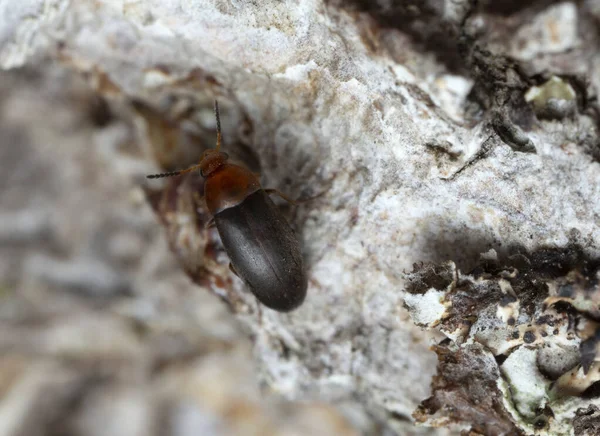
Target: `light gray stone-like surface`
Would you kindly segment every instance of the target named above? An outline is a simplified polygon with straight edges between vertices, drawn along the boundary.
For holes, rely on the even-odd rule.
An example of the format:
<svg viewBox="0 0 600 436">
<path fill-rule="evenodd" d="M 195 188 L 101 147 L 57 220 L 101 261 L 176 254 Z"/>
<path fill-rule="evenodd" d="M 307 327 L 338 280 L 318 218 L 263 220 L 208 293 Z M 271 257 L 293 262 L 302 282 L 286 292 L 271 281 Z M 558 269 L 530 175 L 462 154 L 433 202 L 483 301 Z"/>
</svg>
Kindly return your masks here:
<svg viewBox="0 0 600 436">
<path fill-rule="evenodd" d="M 313 402 L 293 403 L 259 389 L 249 338 L 222 302 L 189 281 L 170 252 L 163 231 L 146 202 L 140 186 L 133 181 L 132 173 L 153 169 L 137 147 L 133 126 L 108 113 L 78 75 L 46 61 L 35 67 L 0 73 L 0 159 L 5 167 L 0 188 L 0 435 L 34 435 L 155 436 L 264 434 L 275 435 L 375 433 L 372 424 L 357 405 L 347 404 L 343 411 L 350 421 L 329 405 Z"/>
<path fill-rule="evenodd" d="M 239 302 L 233 309 L 253 337 L 259 375 L 270 389 L 288 398 L 359 402 L 378 420 L 401 425 L 428 394 L 437 358 L 428 348 L 432 338 L 413 325 L 403 304 L 404 273 L 416 262 L 451 260 L 467 271 L 483 252 L 493 247 L 501 254 L 511 244 L 531 250 L 543 245 L 566 246 L 574 228 L 585 238 L 588 253 L 600 252 L 600 172 L 596 118 L 592 96 L 597 92 L 600 62 L 597 40 L 582 31 L 595 25 L 594 2 L 549 4 L 543 1 L 528 9 L 515 6 L 506 16 L 484 1 L 479 9 L 470 10 L 467 2 L 426 1 L 421 9 L 393 1 L 391 11 L 375 2 L 367 13 L 355 11 L 353 2 L 291 1 L 85 1 L 32 2 L 13 11 L 19 23 L 4 13 L 0 62 L 6 69 L 35 58 L 32 47 L 85 74 L 100 93 L 120 103 L 135 99 L 160 108 L 169 125 L 157 133 L 152 115 L 137 106 L 140 143 L 165 168 L 190 164 L 190 159 L 175 155 L 165 132 L 176 132 L 176 147 L 187 133 L 200 135 L 204 147 L 212 145 L 204 132 L 212 127 L 209 109 L 213 96 L 221 101 L 226 150 L 262 173 L 263 184 L 297 197 L 320 196 L 288 214 L 302 238 L 310 277 L 308 297 L 302 308 L 286 316 L 259 308 L 241 283 L 228 273 L 226 256 L 205 256 L 201 249 L 216 237 L 209 232 L 193 233 L 178 247 L 180 258 L 195 265 L 210 265 L 208 288 L 232 301 L 232 294 Z M 529 88 L 545 83 L 533 75 L 563 75 L 579 84 L 577 112 L 561 119 L 536 118 L 523 99 Z M 447 29 L 465 57 L 458 62 L 443 62 L 443 53 L 420 41 L 434 41 L 436 29 Z M 144 175 L 147 166 L 124 167 L 131 177 Z M 182 118 L 175 117 L 179 104 L 193 108 Z M 226 291 L 217 285 L 217 278 L 231 281 Z M 591 79 L 591 85 L 578 78 L 582 73 Z"/>
</svg>

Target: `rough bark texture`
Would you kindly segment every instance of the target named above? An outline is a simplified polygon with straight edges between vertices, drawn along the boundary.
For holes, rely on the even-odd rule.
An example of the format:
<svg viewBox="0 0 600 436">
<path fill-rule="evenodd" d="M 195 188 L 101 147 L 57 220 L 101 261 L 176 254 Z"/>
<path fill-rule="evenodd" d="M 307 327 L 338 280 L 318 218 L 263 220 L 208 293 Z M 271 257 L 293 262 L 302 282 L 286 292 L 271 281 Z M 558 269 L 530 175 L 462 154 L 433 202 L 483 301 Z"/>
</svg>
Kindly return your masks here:
<svg viewBox="0 0 600 436">
<path fill-rule="evenodd" d="M 600 3 L 596 0 L 574 2 L 534 1 L 264 1 L 204 0 L 98 1 L 32 0 L 0 5 L 0 66 L 15 71 L 5 74 L 2 151 L 9 168 L 3 184 L 3 277 L 7 291 L 2 342 L 7 374 L 22 374 L 2 405 L 13 420 L 3 434 L 32 434 L 28 412 L 45 409 L 51 423 L 64 423 L 65 410 L 77 409 L 68 430 L 76 434 L 122 403 L 108 401 L 107 389 L 119 389 L 124 409 L 113 413 L 134 414 L 139 435 L 183 418 L 183 433 L 234 415 L 235 389 L 198 418 L 198 405 L 178 397 L 183 386 L 194 392 L 193 379 L 209 399 L 218 374 L 195 366 L 219 357 L 249 372 L 225 386 L 257 376 L 266 390 L 288 399 L 336 403 L 359 432 L 431 433 L 412 422 L 486 434 L 565 433 L 597 428 L 598 264 L 600 253 L 600 148 L 597 92 L 600 86 Z M 143 174 L 188 166 L 214 143 L 213 98 L 221 101 L 225 151 L 261 175 L 263 184 L 298 198 L 315 198 L 297 207 L 281 206 L 302 240 L 310 282 L 306 303 L 294 313 L 281 314 L 262 308 L 231 271 L 216 232 L 204 228 L 209 216 L 197 198 L 203 188 L 198 175 L 146 184 Z M 144 196 L 153 209 L 179 264 L 197 286 L 184 282 L 169 257 Z M 223 309 L 209 294 L 222 298 L 237 322 L 223 312 L 215 319 L 201 312 L 208 306 Z M 251 336 L 255 368 L 240 350 L 240 330 Z M 73 92 L 76 77 L 83 77 L 95 93 Z M 58 407 L 47 408 L 35 389 L 46 389 Z M 252 393 L 245 414 L 263 417 Z M 558 334 L 546 331 L 549 322 L 557 324 Z M 43 109 L 33 110 L 36 91 Z M 220 325 L 229 333 L 213 335 Z"/>
<path fill-rule="evenodd" d="M 415 320 L 425 326 L 438 329 L 448 338 L 435 348 L 439 359 L 438 374 L 434 380 L 432 397 L 423 402 L 415 414 L 417 420 L 430 424 L 445 423 L 449 419 L 468 424 L 483 434 L 569 434 L 574 425 L 573 419 L 583 413 L 581 422 L 593 421 L 595 414 L 582 412 L 600 404 L 597 387 L 600 383 L 598 340 L 600 336 L 600 281 L 600 259 L 589 259 L 582 255 L 584 248 L 575 244 L 563 249 L 539 249 L 528 255 L 517 252 L 500 262 L 492 250 L 470 274 L 462 274 L 451 261 L 443 265 L 419 264 L 410 275 L 405 301 Z"/>
</svg>

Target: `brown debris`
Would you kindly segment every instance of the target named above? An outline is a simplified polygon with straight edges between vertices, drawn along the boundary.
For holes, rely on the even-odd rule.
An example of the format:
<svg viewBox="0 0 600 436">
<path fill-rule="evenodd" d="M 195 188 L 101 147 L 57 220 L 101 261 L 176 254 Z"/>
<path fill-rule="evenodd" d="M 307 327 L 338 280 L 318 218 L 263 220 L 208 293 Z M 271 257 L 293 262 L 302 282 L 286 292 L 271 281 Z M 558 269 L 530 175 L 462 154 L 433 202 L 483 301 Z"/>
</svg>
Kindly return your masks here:
<svg viewBox="0 0 600 436">
<path fill-rule="evenodd" d="M 512 421 L 509 413 L 503 407 L 503 395 L 496 385 L 496 381 L 500 376 L 498 366 L 493 356 L 480 345 L 475 344 L 459 348 L 452 346 L 439 345 L 434 348 L 438 356 L 438 375 L 434 377 L 432 384 L 433 395 L 425 400 L 412 416 L 419 422 L 436 426 L 447 425 L 449 422 L 459 424 L 469 423 L 472 431 L 487 435 L 518 435 L 523 434 Z"/>
<path fill-rule="evenodd" d="M 462 274 L 453 263 L 415 265 L 414 271 L 408 275 L 407 293 L 425 298 L 424 294 L 432 289 L 440 292 L 446 309 L 442 316 L 427 326 L 437 328 L 449 338 L 434 348 L 439 358 L 438 373 L 432 384 L 433 395 L 421 404 L 415 415 L 416 420 L 433 425 L 445 425 L 447 421 L 470 425 L 471 429 L 486 434 L 516 434 L 517 429 L 524 430 L 513 411 L 507 410 L 497 383 L 503 377 L 510 387 L 512 380 L 523 384 L 513 389 L 521 390 L 518 397 L 510 399 L 511 388 L 505 401 L 537 401 L 546 405 L 547 413 L 536 416 L 534 420 L 523 418 L 527 428 L 553 427 L 553 408 L 561 409 L 561 398 L 579 396 L 585 405 L 586 398 L 595 398 L 600 377 L 600 327 L 597 321 L 599 292 L 597 276 L 600 270 L 600 261 L 586 257 L 581 246 L 572 245 L 564 249 L 543 248 L 527 255 L 517 254 L 500 261 L 494 256 L 486 256 L 470 274 Z M 504 368 L 503 363 L 512 352 L 521 347 L 536 350 L 536 366 L 530 370 L 546 380 L 546 385 L 555 380 L 545 401 L 540 400 L 539 381 L 520 381 L 519 371 L 529 372 L 513 360 L 510 367 Z M 418 310 L 428 310 L 412 297 L 410 310 L 418 320 Z M 533 410 L 526 404 L 517 404 L 517 410 Z M 513 371 L 508 379 L 504 371 Z M 487 396 L 479 395 L 484 390 Z"/>
<path fill-rule="evenodd" d="M 594 436 L 600 434 L 600 410 L 596 405 L 591 405 L 584 409 L 579 409 L 576 413 L 576 415 L 573 421 L 574 433 L 577 436 Z"/>
</svg>

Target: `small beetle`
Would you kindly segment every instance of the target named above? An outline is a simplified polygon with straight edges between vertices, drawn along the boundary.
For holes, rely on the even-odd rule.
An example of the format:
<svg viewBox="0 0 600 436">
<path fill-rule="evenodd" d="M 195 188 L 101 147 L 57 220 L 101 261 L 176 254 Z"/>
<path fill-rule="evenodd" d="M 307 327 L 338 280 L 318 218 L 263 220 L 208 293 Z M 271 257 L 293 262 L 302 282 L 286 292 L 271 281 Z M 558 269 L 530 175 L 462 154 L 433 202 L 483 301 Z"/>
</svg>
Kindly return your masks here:
<svg viewBox="0 0 600 436">
<path fill-rule="evenodd" d="M 228 154 L 219 151 L 222 139 L 218 104 L 215 100 L 215 112 L 217 127 L 217 143 L 215 149 L 206 150 L 198 164 L 184 170 L 146 176 L 150 178 L 157 178 L 181 175 L 199 169 L 204 179 L 204 196 L 207 207 L 213 218 L 209 225 L 215 224 L 225 249 L 230 259 L 230 269 L 247 284 L 258 300 L 269 308 L 284 312 L 290 311 L 301 305 L 306 295 L 308 280 L 299 243 L 293 230 L 268 195 L 275 193 L 291 203 L 295 203 L 275 189 L 262 189 L 258 177 L 246 168 L 227 162 Z"/>
</svg>

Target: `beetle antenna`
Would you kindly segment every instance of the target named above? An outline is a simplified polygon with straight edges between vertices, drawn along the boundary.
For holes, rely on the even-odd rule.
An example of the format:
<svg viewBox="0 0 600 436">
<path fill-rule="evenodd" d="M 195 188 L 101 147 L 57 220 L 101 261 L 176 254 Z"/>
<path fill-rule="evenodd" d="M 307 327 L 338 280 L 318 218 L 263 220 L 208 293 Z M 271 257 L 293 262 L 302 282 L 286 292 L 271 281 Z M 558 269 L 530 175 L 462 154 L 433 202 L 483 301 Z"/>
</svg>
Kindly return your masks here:
<svg viewBox="0 0 600 436">
<path fill-rule="evenodd" d="M 182 175 L 200 168 L 200 163 L 184 170 L 149 175 L 145 176 L 150 179 L 164 178 L 169 177 Z M 215 114 L 216 118 L 217 140 L 215 151 L 219 151 L 222 142 L 222 138 L 220 118 L 218 102 L 219 101 L 215 100 L 214 109 Z"/>
<path fill-rule="evenodd" d="M 219 111 L 218 101 L 216 100 L 215 99 L 214 110 L 216 118 L 217 138 L 217 143 L 215 149 L 215 151 L 219 151 L 219 150 L 221 146 L 222 138 L 221 127 Z"/>
<path fill-rule="evenodd" d="M 188 168 L 184 170 L 155 174 L 145 176 L 150 179 L 153 179 L 169 177 L 182 175 L 200 168 L 199 164 Z"/>
</svg>

